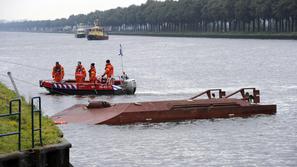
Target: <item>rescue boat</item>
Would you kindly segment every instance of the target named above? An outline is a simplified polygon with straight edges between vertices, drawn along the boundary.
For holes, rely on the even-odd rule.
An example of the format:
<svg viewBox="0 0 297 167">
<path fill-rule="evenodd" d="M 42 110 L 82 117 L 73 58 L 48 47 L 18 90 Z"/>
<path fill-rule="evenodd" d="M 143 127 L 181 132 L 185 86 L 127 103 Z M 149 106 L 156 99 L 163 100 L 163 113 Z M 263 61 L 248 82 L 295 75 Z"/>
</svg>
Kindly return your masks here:
<svg viewBox="0 0 297 167">
<path fill-rule="evenodd" d="M 214 89 L 208 90 L 189 99 L 181 100 L 160 101 L 125 103 L 111 104 L 104 101 L 97 101 L 89 103 L 88 105 L 80 104 L 75 105 L 67 109 L 52 116 L 52 118 L 56 124 L 76 123 L 97 124 L 118 125 L 122 125 L 138 123 L 153 123 L 203 119 L 225 118 L 242 117 L 247 117 L 260 114 L 269 114 L 271 115 L 276 113 L 276 105 L 273 104 L 267 105 L 260 104 L 260 91 L 254 88 L 243 88 L 226 96 L 226 93 L 220 89 Z M 233 97 L 238 93 L 240 97 Z M 202 99 L 203 96 L 207 98 Z"/>
<path fill-rule="evenodd" d="M 65 80 L 61 82 L 56 82 L 52 80 L 41 80 L 39 81 L 40 85 L 40 87 L 42 87 L 49 91 L 49 93 L 53 94 L 68 95 L 122 95 L 126 94 L 130 95 L 135 94 L 136 88 L 136 81 L 133 79 L 119 79 L 113 81 L 113 84 L 109 84 L 105 81 L 91 82 L 87 81 L 80 83 L 76 83 L 76 81 L 74 80 Z"/>
</svg>

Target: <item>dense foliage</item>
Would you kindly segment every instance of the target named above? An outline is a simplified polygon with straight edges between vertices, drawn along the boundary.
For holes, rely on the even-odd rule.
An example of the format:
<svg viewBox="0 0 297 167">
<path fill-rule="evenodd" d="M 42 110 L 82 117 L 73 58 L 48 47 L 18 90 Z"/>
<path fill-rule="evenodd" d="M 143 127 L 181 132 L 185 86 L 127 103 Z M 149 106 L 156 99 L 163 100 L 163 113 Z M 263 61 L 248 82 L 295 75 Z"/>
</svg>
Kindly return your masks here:
<svg viewBox="0 0 297 167">
<path fill-rule="evenodd" d="M 72 15 L 67 19 L 57 19 L 52 21 L 48 20 L 40 21 L 30 21 L 10 23 L 0 24 L 0 29 L 21 30 L 61 30 L 67 26 L 72 27 L 80 23 L 92 25 L 96 19 L 110 31 L 138 31 L 161 32 L 183 32 L 187 31 L 196 32 L 297 32 L 297 0 L 177 0 L 179 1 L 170 0 L 162 1 L 148 0 L 146 3 L 139 6 L 132 5 L 126 8 L 119 8 L 102 11 L 97 11 L 86 14 Z"/>
</svg>

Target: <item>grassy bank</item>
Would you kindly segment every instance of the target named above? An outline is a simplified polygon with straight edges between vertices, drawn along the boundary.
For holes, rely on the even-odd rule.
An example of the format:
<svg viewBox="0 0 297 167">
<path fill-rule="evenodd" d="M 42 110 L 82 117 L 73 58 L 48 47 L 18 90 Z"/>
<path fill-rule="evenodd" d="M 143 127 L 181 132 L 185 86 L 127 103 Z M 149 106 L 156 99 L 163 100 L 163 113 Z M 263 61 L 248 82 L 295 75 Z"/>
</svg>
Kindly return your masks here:
<svg viewBox="0 0 297 167">
<path fill-rule="evenodd" d="M 259 33 L 248 33 L 238 32 L 218 33 L 213 33 L 209 32 L 209 33 L 189 32 L 111 32 L 108 34 L 115 35 L 130 35 L 147 36 L 151 36 L 170 37 L 194 37 L 213 38 L 229 38 L 248 39 L 292 39 L 296 40 L 297 38 L 297 32 L 287 33 L 263 33 L 265 32 Z"/>
<path fill-rule="evenodd" d="M 21 134 L 22 150 L 31 149 L 31 138 L 32 140 L 31 133 L 31 106 L 22 98 L 22 123 L 21 128 L 22 132 Z M 59 143 L 61 141 L 62 133 L 58 128 L 52 121 L 52 120 L 44 116 L 43 115 L 42 122 L 42 137 L 44 145 Z M 7 114 L 9 111 L 9 101 L 16 98 L 16 94 L 10 90 L 1 83 L 0 84 L 0 114 Z M 0 154 L 5 153 L 13 152 L 18 150 L 17 144 L 18 140 L 17 134 L 13 136 L 1 137 L 0 140 Z M 10 117 L 0 118 L 0 134 L 12 132 L 16 132 L 18 129 L 18 116 L 12 116 Z M 38 139 L 38 133 L 36 133 L 35 139 Z M 40 141 L 36 140 L 36 144 L 38 145 Z M 13 105 L 15 112 L 17 107 Z M 37 119 L 35 127 L 37 128 Z"/>
</svg>

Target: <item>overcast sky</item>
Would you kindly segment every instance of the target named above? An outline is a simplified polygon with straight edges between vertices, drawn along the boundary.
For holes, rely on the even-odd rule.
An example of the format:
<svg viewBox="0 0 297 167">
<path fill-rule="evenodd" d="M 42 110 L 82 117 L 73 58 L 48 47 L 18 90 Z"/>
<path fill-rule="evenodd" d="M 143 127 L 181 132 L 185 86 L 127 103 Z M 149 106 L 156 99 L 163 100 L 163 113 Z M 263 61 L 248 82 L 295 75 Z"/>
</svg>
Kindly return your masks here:
<svg viewBox="0 0 297 167">
<path fill-rule="evenodd" d="M 72 14 L 86 14 L 96 10 L 105 10 L 114 8 L 119 7 L 125 7 L 129 6 L 133 4 L 139 5 L 146 2 L 146 0 L 0 0 L 0 20 L 21 20 L 25 19 L 30 20 L 40 20 L 62 18 L 68 18 Z"/>
</svg>

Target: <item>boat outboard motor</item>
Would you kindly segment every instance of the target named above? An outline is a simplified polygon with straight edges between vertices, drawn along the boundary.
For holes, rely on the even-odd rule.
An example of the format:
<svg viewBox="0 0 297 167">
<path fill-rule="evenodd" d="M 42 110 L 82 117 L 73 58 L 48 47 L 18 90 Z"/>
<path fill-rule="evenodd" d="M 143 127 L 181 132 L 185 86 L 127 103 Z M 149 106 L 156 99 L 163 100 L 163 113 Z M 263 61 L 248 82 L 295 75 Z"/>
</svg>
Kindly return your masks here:
<svg viewBox="0 0 297 167">
<path fill-rule="evenodd" d="M 128 94 L 134 94 L 136 90 L 136 81 L 133 79 L 126 79 L 128 80 L 124 80 L 122 88 L 123 88 L 123 92 L 124 91 Z"/>
</svg>

